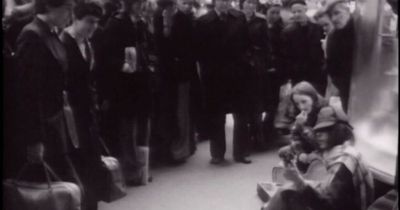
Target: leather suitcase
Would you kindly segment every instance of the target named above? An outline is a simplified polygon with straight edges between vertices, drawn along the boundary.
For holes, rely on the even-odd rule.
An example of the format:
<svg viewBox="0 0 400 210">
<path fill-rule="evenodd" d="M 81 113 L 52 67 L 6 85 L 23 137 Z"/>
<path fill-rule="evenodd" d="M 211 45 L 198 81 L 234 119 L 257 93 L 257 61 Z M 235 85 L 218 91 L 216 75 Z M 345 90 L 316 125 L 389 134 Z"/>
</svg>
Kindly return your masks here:
<svg viewBox="0 0 400 210">
<path fill-rule="evenodd" d="M 102 156 L 103 168 L 101 177 L 102 176 L 104 176 L 102 180 L 105 180 L 105 184 L 104 182 L 101 186 L 98 186 L 102 189 L 99 189 L 100 195 L 99 195 L 101 200 L 107 202 L 111 202 L 119 199 L 127 195 L 125 182 L 119 162 L 116 158 L 108 156 L 109 157 Z"/>
<path fill-rule="evenodd" d="M 81 192 L 79 186 L 73 183 L 58 181 L 52 183 L 46 171 L 47 183 L 38 183 L 30 182 L 8 179 L 3 182 L 3 209 L 6 210 L 81 210 Z M 46 165 L 45 165 L 45 170 L 52 170 Z M 59 180 L 61 180 L 51 171 L 49 171 Z"/>
</svg>

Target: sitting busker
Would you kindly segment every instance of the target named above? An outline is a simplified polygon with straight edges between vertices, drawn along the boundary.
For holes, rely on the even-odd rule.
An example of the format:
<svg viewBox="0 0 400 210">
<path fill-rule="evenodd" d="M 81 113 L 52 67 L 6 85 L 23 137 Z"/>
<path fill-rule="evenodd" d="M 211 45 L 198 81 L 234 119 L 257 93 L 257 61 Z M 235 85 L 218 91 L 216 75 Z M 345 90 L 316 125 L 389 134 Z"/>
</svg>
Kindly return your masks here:
<svg viewBox="0 0 400 210">
<path fill-rule="evenodd" d="M 315 155 L 321 158 L 327 173 L 317 180 L 305 178 L 297 169 L 289 164 L 284 170 L 283 175 L 290 183 L 280 189 L 274 194 L 269 202 L 262 207 L 263 210 L 278 210 L 294 209 L 299 210 L 303 209 L 312 210 L 366 210 L 373 200 L 374 196 L 374 188 L 372 176 L 363 162 L 360 153 L 352 146 L 354 143 L 354 137 L 351 126 L 345 121 L 341 120 L 334 108 L 330 107 L 323 107 L 319 113 L 317 122 L 313 129 L 314 136 L 313 143 L 316 148 Z"/>
<path fill-rule="evenodd" d="M 278 116 L 276 120 L 276 125 L 281 128 L 285 128 L 290 129 L 291 144 L 280 149 L 278 154 L 285 159 L 292 156 L 297 158 L 299 153 L 311 153 L 315 148 L 310 143 L 310 134 L 311 128 L 315 125 L 318 113 L 319 113 L 321 108 L 327 106 L 327 102 L 325 100 L 310 83 L 303 81 L 293 87 L 291 94 L 282 100 L 286 100 L 286 105 L 285 109 L 278 112 Z M 307 166 L 302 166 L 302 162 L 298 162 L 298 166 L 301 171 L 305 171 Z"/>
</svg>

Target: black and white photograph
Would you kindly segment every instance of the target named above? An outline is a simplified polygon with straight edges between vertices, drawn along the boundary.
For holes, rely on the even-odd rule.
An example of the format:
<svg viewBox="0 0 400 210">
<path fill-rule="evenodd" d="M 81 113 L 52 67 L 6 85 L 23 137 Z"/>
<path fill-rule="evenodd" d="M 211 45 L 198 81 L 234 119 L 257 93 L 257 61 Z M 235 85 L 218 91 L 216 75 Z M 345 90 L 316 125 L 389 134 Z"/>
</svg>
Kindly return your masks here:
<svg viewBox="0 0 400 210">
<path fill-rule="evenodd" d="M 398 67 L 398 0 L 2 0 L 3 138 L 2 184 L 3 210 L 398 210 L 398 144 L 399 140 Z"/>
</svg>

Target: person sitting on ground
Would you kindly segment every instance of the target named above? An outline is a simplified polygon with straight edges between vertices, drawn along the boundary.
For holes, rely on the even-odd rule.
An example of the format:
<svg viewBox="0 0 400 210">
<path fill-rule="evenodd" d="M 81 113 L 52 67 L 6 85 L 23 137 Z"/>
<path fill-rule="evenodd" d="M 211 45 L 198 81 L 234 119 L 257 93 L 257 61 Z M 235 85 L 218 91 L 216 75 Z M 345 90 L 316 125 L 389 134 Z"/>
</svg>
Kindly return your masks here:
<svg viewBox="0 0 400 210">
<path fill-rule="evenodd" d="M 315 135 L 314 143 L 317 148 L 315 153 L 321 157 L 327 170 L 325 177 L 319 181 L 306 179 L 294 167 L 286 167 L 283 174 L 286 179 L 292 183 L 289 188 L 281 188 L 262 209 L 265 210 L 289 209 L 334 210 L 366 210 L 373 200 L 374 196 L 374 188 L 372 176 L 363 161 L 360 153 L 352 146 L 354 142 L 354 137 L 351 126 L 340 118 L 333 107 L 324 107 L 320 111 L 316 125 L 313 129 Z"/>
<path fill-rule="evenodd" d="M 312 128 L 316 122 L 317 116 L 320 111 L 320 109 L 328 105 L 327 101 L 322 96 L 318 94 L 317 90 L 308 82 L 302 81 L 293 87 L 289 96 L 282 102 L 286 106 L 281 106 L 281 110 L 278 111 L 278 116 L 275 123 L 277 127 L 285 127 L 290 129 L 291 144 L 283 147 L 279 151 L 279 155 L 286 163 L 294 157 L 299 158 L 302 153 L 309 153 L 316 149 L 310 144 L 310 136 Z M 297 162 L 297 166 L 302 172 L 306 171 L 307 166 L 303 165 L 301 161 Z"/>
</svg>

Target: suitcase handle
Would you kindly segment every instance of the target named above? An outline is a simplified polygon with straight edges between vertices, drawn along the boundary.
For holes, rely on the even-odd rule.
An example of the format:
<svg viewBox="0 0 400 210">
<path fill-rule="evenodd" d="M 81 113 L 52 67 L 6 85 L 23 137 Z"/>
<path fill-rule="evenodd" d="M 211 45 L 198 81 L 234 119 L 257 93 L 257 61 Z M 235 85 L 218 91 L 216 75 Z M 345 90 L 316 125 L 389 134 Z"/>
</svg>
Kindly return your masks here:
<svg viewBox="0 0 400 210">
<path fill-rule="evenodd" d="M 48 185 L 49 189 L 51 189 L 51 181 L 50 174 L 52 175 L 55 180 L 60 181 L 62 180 L 59 177 L 44 160 L 40 163 L 43 165 L 46 178 L 46 181 Z M 21 180 L 21 178 L 24 173 L 26 169 L 29 164 L 30 163 L 25 163 L 21 169 L 18 173 L 16 179 L 12 181 L 14 185 L 17 185 L 17 182 Z"/>
</svg>

